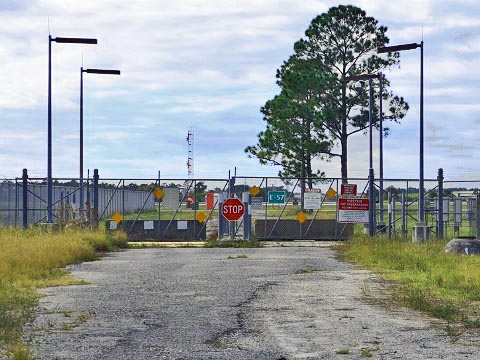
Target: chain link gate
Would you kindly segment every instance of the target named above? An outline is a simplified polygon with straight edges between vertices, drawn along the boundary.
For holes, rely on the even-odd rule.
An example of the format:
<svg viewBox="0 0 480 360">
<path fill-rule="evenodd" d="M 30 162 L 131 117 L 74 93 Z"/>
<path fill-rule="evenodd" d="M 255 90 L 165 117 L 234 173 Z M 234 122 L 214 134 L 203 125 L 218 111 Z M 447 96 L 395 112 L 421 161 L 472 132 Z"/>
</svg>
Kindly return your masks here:
<svg viewBox="0 0 480 360">
<path fill-rule="evenodd" d="M 215 194 L 226 192 L 229 180 L 221 179 L 143 179 L 148 183 L 149 192 L 143 203 L 135 212 L 116 212 L 106 224 L 108 230 L 121 229 L 126 232 L 130 241 L 158 241 L 162 242 L 171 241 L 205 241 L 209 239 L 217 238 L 218 216 L 218 208 L 219 198 Z M 121 193 L 126 187 L 124 179 L 117 186 L 117 191 Z M 134 181 L 132 178 L 127 181 Z"/>
</svg>

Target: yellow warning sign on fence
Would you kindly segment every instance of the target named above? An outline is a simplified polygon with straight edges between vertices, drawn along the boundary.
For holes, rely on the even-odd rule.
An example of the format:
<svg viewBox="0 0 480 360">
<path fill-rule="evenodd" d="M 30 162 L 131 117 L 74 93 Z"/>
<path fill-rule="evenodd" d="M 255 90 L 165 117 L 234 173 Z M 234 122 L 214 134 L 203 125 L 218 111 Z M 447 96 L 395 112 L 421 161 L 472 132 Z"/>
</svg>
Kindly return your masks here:
<svg viewBox="0 0 480 360">
<path fill-rule="evenodd" d="M 307 215 L 306 217 L 305 213 L 301 212 L 297 214 L 296 218 L 298 222 L 303 223 L 307 220 Z"/>
<path fill-rule="evenodd" d="M 198 213 L 197 213 L 196 217 L 197 221 L 198 221 L 202 223 L 206 221 L 207 219 L 207 215 L 205 213 L 201 212 L 200 212 Z"/>
<path fill-rule="evenodd" d="M 161 188 L 156 188 L 153 192 L 153 193 L 155 197 L 155 198 L 160 199 L 165 195 L 165 193 L 163 189 Z"/>
<path fill-rule="evenodd" d="M 337 193 L 333 188 L 329 188 L 326 193 L 326 195 L 330 198 L 331 198 L 335 197 Z"/>
<path fill-rule="evenodd" d="M 256 196 L 261 191 L 260 188 L 255 185 L 248 190 L 252 196 Z"/>
<path fill-rule="evenodd" d="M 113 221 L 118 224 L 119 223 L 123 220 L 123 215 L 118 212 L 116 212 L 111 216 L 113 217 L 111 217 Z"/>
</svg>

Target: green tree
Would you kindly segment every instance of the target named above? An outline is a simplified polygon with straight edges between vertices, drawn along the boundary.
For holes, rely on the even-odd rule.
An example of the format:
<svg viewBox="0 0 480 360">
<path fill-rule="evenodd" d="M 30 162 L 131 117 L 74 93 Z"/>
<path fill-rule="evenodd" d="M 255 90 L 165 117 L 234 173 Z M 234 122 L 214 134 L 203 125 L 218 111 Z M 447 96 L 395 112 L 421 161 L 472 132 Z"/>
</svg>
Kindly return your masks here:
<svg viewBox="0 0 480 360">
<path fill-rule="evenodd" d="M 392 196 L 397 197 L 398 197 L 398 193 L 399 193 L 398 189 L 392 185 L 388 186 L 385 190 L 385 192 L 390 193 Z"/>
<path fill-rule="evenodd" d="M 197 181 L 195 185 L 195 189 L 196 193 L 205 193 L 207 189 L 207 185 L 203 182 L 201 181 Z"/>
<path fill-rule="evenodd" d="M 277 72 L 277 83 L 282 90 L 280 94 L 269 100 L 261 110 L 267 125 L 266 130 L 258 133 L 258 143 L 254 146 L 249 146 L 244 150 L 252 157 L 257 157 L 262 164 L 280 165 L 283 169 L 278 172 L 280 177 L 297 177 L 322 178 L 325 174 L 319 170 L 314 171 L 312 161 L 316 158 L 324 159 L 330 152 L 333 144 L 323 132 L 323 126 L 320 120 L 323 109 L 318 106 L 320 96 L 327 92 L 326 86 L 329 82 L 324 78 L 326 73 L 312 71 L 312 61 L 308 61 L 292 56 Z M 308 184 L 312 188 L 312 179 Z"/>
<path fill-rule="evenodd" d="M 328 102 L 321 105 L 327 108 L 324 112 L 327 116 L 322 119 L 330 139 L 340 146 L 340 153 L 330 153 L 341 158 L 341 175 L 345 180 L 348 176 L 347 168 L 348 152 L 348 137 L 358 132 L 364 131 L 368 124 L 368 97 L 366 89 L 358 89 L 354 84 L 344 81 L 347 76 L 369 73 L 378 74 L 382 69 L 399 64 L 399 52 L 390 53 L 385 57 L 376 56 L 376 48 L 384 46 L 390 42 L 386 35 L 387 27 L 378 25 L 378 21 L 371 17 L 366 16 L 366 12 L 355 6 L 341 6 L 331 8 L 328 12 L 316 17 L 306 32 L 306 39 L 301 39 L 294 46 L 297 56 L 323 64 L 323 68 L 318 70 L 331 74 L 335 79 L 331 84 L 331 88 L 336 89 Z M 389 81 L 382 74 L 383 88 L 382 101 L 388 101 L 383 119 L 399 122 L 405 115 L 409 105 L 404 100 L 388 91 Z M 379 120 L 378 101 L 381 95 L 376 91 L 374 97 L 374 125 L 378 128 Z M 356 113 L 351 110 L 359 106 L 361 111 Z M 385 126 L 385 135 L 390 130 Z"/>
<path fill-rule="evenodd" d="M 381 70 L 399 63 L 399 52 L 394 52 L 381 57 L 376 55 L 376 49 L 389 43 L 386 26 L 378 26 L 378 21 L 369 16 L 357 6 L 340 6 L 331 8 L 328 12 L 315 17 L 305 33 L 306 38 L 294 43 L 295 53 L 282 67 L 277 73 L 277 82 L 282 89 L 281 93 L 263 107 L 262 112 L 267 123 L 267 129 L 258 135 L 259 141 L 256 146 L 247 147 L 246 152 L 258 158 L 261 163 L 270 163 L 282 166 L 284 170 L 292 168 L 297 172 L 310 176 L 308 170 L 304 172 L 299 171 L 299 165 L 308 169 L 308 159 L 316 156 L 324 160 L 334 157 L 340 157 L 342 178 L 347 179 L 348 139 L 351 135 L 365 131 L 368 125 L 368 91 L 364 88 L 357 88 L 353 83 L 345 81 L 346 76 L 370 73 L 379 74 Z M 384 119 L 397 122 L 405 116 L 408 106 L 404 99 L 395 95 L 388 90 L 390 83 L 384 75 L 380 75 L 383 81 L 383 93 L 381 94 L 375 88 L 373 118 L 374 126 L 378 128 L 379 120 L 378 103 L 381 95 L 384 110 Z M 298 84 L 303 80 L 307 80 L 304 87 Z M 389 128 L 385 126 L 384 135 L 388 134 Z M 377 87 L 379 81 L 373 81 Z M 305 158 L 297 154 L 306 154 Z"/>
</svg>

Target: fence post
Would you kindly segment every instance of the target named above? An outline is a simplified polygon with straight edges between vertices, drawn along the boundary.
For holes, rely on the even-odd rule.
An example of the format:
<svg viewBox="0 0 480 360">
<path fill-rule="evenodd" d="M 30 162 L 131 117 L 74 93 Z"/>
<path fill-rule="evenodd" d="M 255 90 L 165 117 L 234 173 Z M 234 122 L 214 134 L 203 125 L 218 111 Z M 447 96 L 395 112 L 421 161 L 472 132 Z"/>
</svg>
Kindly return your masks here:
<svg viewBox="0 0 480 360">
<path fill-rule="evenodd" d="M 222 239 L 223 236 L 227 233 L 228 229 L 228 222 L 222 214 L 221 211 L 223 203 L 225 202 L 228 196 L 224 193 L 223 192 L 219 194 L 218 195 L 218 201 L 217 199 L 218 207 L 218 240 Z"/>
<path fill-rule="evenodd" d="M 99 195 L 98 186 L 99 178 L 98 169 L 94 169 L 93 182 L 93 195 L 94 199 L 93 204 L 93 228 L 96 229 L 98 228 L 98 224 L 99 218 L 98 219 L 99 213 L 98 211 L 99 207 Z"/>
<path fill-rule="evenodd" d="M 236 222 L 232 221 L 228 221 L 228 226 L 229 230 L 230 238 L 231 241 L 235 240 L 235 238 Z M 235 176 L 234 176 L 230 178 L 229 187 L 229 198 L 233 198 L 236 197 L 235 194 Z M 219 210 L 220 210 L 221 213 L 221 207 Z"/>
<path fill-rule="evenodd" d="M 244 207 L 245 210 L 243 218 L 243 228 L 244 232 L 243 236 L 245 240 L 251 240 L 251 220 L 250 205 L 249 207 L 250 201 L 250 193 L 245 191 L 242 195 L 242 200 Z"/>
<path fill-rule="evenodd" d="M 437 220 L 437 239 L 443 239 L 444 237 L 444 229 L 443 210 L 444 212 L 443 205 L 443 182 L 444 178 L 443 174 L 443 170 L 441 167 L 438 171 L 438 177 L 437 175 L 438 185 L 438 213 Z"/>
<path fill-rule="evenodd" d="M 375 202 L 374 185 L 374 173 L 373 168 L 370 168 L 369 171 L 369 224 L 369 236 L 373 236 L 375 232 L 374 215 L 375 217 L 374 210 L 376 206 Z"/>
<path fill-rule="evenodd" d="M 23 227 L 26 228 L 28 227 L 28 173 L 26 168 L 23 169 L 22 177 L 22 181 L 23 199 Z"/>
<path fill-rule="evenodd" d="M 387 229 L 388 233 L 388 239 L 391 239 L 392 235 L 392 222 L 393 204 L 392 195 L 389 191 L 388 194 L 388 225 Z"/>
</svg>

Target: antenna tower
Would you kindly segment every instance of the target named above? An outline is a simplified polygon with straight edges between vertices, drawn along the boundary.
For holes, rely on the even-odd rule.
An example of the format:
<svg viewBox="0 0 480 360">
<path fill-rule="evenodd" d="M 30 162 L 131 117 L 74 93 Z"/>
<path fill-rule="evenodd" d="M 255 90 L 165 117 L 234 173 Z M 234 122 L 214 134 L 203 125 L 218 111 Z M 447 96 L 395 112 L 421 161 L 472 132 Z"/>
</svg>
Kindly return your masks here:
<svg viewBox="0 0 480 360">
<path fill-rule="evenodd" d="M 194 132 L 192 127 L 188 132 L 186 140 L 188 145 L 187 163 L 188 178 L 193 178 L 194 174 Z"/>
</svg>

